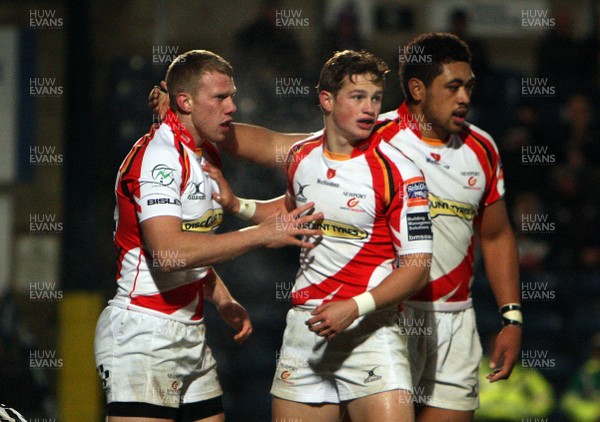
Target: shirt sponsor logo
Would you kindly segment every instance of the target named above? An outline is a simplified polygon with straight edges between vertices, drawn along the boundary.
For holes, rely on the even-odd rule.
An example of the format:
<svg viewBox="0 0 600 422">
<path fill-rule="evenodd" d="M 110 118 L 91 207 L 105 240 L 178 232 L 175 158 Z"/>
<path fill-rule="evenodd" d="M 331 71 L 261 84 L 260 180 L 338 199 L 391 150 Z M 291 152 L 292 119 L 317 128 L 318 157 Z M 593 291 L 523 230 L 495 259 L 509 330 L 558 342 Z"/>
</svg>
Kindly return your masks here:
<svg viewBox="0 0 600 422">
<path fill-rule="evenodd" d="M 348 239 L 364 239 L 368 237 L 368 233 L 364 230 L 347 224 L 335 221 L 324 219 L 323 221 L 318 223 L 314 224 L 314 228 L 322 231 L 325 236 Z"/>
<path fill-rule="evenodd" d="M 430 193 L 429 196 L 429 203 L 431 218 L 435 218 L 440 215 L 449 216 L 454 216 L 470 222 L 477 214 L 477 210 L 474 206 L 456 201 L 440 198 Z"/>
<path fill-rule="evenodd" d="M 449 169 L 450 167 L 449 165 L 445 164 L 441 164 L 438 160 L 430 158 L 431 157 L 425 157 L 425 160 L 427 163 L 443 167 L 445 169 Z M 437 154 L 435 154 L 435 156 L 440 156 Z M 434 155 L 433 153 L 432 155 Z"/>
<path fill-rule="evenodd" d="M 203 192 L 202 185 L 205 181 L 202 181 L 198 183 L 192 182 L 190 182 L 193 188 L 192 192 L 188 195 L 188 199 L 191 200 L 204 200 L 206 197 L 205 193 Z"/>
<path fill-rule="evenodd" d="M 358 193 L 347 192 L 343 192 L 343 195 L 347 197 L 362 199 L 364 199 L 366 198 L 366 194 Z"/>
<path fill-rule="evenodd" d="M 216 230 L 223 220 L 223 213 L 222 209 L 212 209 L 207 211 L 199 218 L 195 220 L 190 221 L 186 221 L 182 223 L 182 227 L 183 231 L 204 233 L 209 232 Z"/>
<path fill-rule="evenodd" d="M 406 189 L 408 198 L 407 205 L 412 206 L 427 205 L 428 199 L 428 189 L 424 181 L 422 179 L 418 181 L 412 182 L 406 184 Z"/>
<path fill-rule="evenodd" d="M 306 202 L 307 200 L 306 196 L 304 194 L 304 189 L 311 185 L 310 184 L 306 184 L 302 185 L 301 183 L 297 182 L 297 187 L 296 200 L 300 202 Z"/>
<path fill-rule="evenodd" d="M 148 206 L 157 205 L 172 205 L 181 206 L 181 201 L 175 198 L 164 198 L 166 197 L 161 198 L 147 199 L 147 204 Z"/>
<path fill-rule="evenodd" d="M 168 186 L 174 182 L 175 169 L 171 168 L 164 164 L 159 164 L 153 168 L 151 173 L 153 178 L 154 182 L 164 186 Z"/>
<path fill-rule="evenodd" d="M 477 177 L 473 176 L 469 176 L 467 180 L 467 184 L 468 186 L 463 185 L 464 189 L 475 190 L 482 190 L 482 188 L 477 186 L 476 185 L 478 181 Z"/>
<path fill-rule="evenodd" d="M 353 208 L 360 204 L 360 200 L 356 198 L 350 198 L 347 202 L 347 204 L 346 204 L 349 208 Z"/>
<path fill-rule="evenodd" d="M 337 183 L 332 182 L 328 180 L 320 179 L 321 178 L 317 179 L 317 183 L 323 185 L 339 188 L 339 184 Z"/>
<path fill-rule="evenodd" d="M 432 240 L 431 222 L 430 218 L 429 213 L 425 212 L 418 212 L 416 213 L 408 213 L 406 217 L 407 223 L 407 227 L 408 237 L 409 241 L 428 240 Z"/>
</svg>

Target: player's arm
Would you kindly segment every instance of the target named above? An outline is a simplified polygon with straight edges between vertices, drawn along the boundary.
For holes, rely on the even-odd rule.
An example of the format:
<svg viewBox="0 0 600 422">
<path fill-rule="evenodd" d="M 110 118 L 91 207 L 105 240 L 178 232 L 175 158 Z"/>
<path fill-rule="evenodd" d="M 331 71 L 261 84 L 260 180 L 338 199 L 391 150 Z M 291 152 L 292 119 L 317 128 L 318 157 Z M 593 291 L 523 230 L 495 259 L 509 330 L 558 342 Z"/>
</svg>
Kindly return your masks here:
<svg viewBox="0 0 600 422">
<path fill-rule="evenodd" d="M 234 299 L 220 277 L 213 271 L 214 276 L 209 279 L 204 286 L 204 297 L 215 305 L 221 318 L 229 325 L 237 331 L 233 338 L 236 343 L 241 344 L 252 334 L 252 325 L 248 314 L 245 308 Z"/>
<path fill-rule="evenodd" d="M 241 123 L 234 123 L 229 131 L 225 140 L 219 144 L 227 151 L 237 157 L 243 158 L 261 165 L 272 166 L 281 166 L 291 147 L 294 143 L 311 135 L 309 134 L 291 134 L 277 132 L 258 126 Z"/>
<path fill-rule="evenodd" d="M 234 123 L 229 131 L 225 140 L 219 144 L 227 151 L 233 155 L 262 165 L 273 166 L 281 165 L 291 146 L 296 142 L 309 136 L 311 134 L 289 134 L 272 131 L 263 127 L 248 124 Z M 149 94 L 148 105 L 155 115 L 162 119 L 168 110 L 169 104 L 169 98 L 166 88 L 166 83 L 162 80 L 161 87 L 155 86 Z"/>
<path fill-rule="evenodd" d="M 224 210 L 245 220 L 257 224 L 262 222 L 272 215 L 279 213 L 283 215 L 295 207 L 286 209 L 283 195 L 278 197 L 267 200 L 260 200 L 240 198 L 235 195 L 231 187 L 222 174 L 221 170 L 207 161 L 203 166 L 203 170 L 216 182 L 219 188 L 219 194 L 213 194 L 213 198 L 222 206 Z"/>
<path fill-rule="evenodd" d="M 397 304 L 419 292 L 427 284 L 431 260 L 431 254 L 423 253 L 415 253 L 400 257 L 400 266 L 389 275 L 377 286 L 369 291 L 348 300 L 328 302 L 321 305 L 312 312 L 313 317 L 306 322 L 310 330 L 327 339 L 331 339 L 348 327 L 358 316 Z"/>
<path fill-rule="evenodd" d="M 175 259 L 159 260 L 161 270 L 166 271 L 212 265 L 227 261 L 258 247 L 276 248 L 285 246 L 312 247 L 310 243 L 299 240 L 297 236 L 319 235 L 321 231 L 305 228 L 304 225 L 314 220 L 323 218 L 322 214 L 298 216 L 303 212 L 311 208 L 313 204 L 308 204 L 286 214 L 274 214 L 258 225 L 223 234 L 210 234 L 187 232 L 182 230 L 182 219 L 172 216 L 159 216 L 150 218 L 140 223 L 146 246 L 152 256 L 171 256 Z M 281 225 L 282 218 L 291 223 Z"/>
<path fill-rule="evenodd" d="M 501 199 L 483 208 L 476 223 L 479 235 L 482 254 L 489 283 L 500 309 L 510 304 L 516 304 L 503 311 L 504 319 L 513 322 L 504 326 L 496 339 L 493 352 L 490 359 L 490 366 L 493 372 L 486 377 L 492 382 L 509 377 L 519 354 L 521 346 L 520 302 L 519 268 L 517 242 L 508 217 L 504 199 Z"/>
<path fill-rule="evenodd" d="M 307 321 L 310 330 L 330 339 L 346 328 L 358 317 L 382 308 L 397 304 L 411 297 L 423 288 L 428 281 L 431 263 L 432 241 L 431 223 L 427 198 L 427 188 L 421 172 L 414 165 L 412 170 L 407 169 L 401 187 L 393 197 L 387 212 L 387 223 L 398 258 L 398 265 L 380 284 L 368 291 L 356 296 L 349 300 L 324 303 L 312 312 L 313 318 Z"/>
</svg>

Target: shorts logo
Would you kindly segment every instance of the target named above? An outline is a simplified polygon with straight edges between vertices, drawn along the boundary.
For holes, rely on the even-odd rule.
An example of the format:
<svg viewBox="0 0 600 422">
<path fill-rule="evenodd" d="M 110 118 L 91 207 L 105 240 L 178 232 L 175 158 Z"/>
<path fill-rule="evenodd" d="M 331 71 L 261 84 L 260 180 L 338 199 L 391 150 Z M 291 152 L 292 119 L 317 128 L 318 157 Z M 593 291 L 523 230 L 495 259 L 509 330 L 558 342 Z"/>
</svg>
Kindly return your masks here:
<svg viewBox="0 0 600 422">
<path fill-rule="evenodd" d="M 280 379 L 282 383 L 289 385 L 293 385 L 296 384 L 292 381 L 287 380 L 293 375 L 293 373 L 294 369 L 289 368 L 291 369 L 289 370 L 285 369 L 280 373 L 279 378 Z"/>
<path fill-rule="evenodd" d="M 472 390 L 466 396 L 466 397 L 470 397 L 474 398 L 478 397 L 478 387 L 475 383 L 475 385 L 472 385 L 471 388 Z"/>
<path fill-rule="evenodd" d="M 362 372 L 366 372 L 367 376 L 363 382 L 366 383 L 370 383 L 381 379 L 383 377 L 376 374 L 375 375 L 375 371 L 379 366 L 379 365 L 369 370 L 362 370 Z"/>
<path fill-rule="evenodd" d="M 104 370 L 104 365 L 100 365 L 97 367 L 97 371 L 102 381 L 103 390 L 104 389 L 106 389 L 109 376 L 110 375 L 109 370 Z"/>
</svg>

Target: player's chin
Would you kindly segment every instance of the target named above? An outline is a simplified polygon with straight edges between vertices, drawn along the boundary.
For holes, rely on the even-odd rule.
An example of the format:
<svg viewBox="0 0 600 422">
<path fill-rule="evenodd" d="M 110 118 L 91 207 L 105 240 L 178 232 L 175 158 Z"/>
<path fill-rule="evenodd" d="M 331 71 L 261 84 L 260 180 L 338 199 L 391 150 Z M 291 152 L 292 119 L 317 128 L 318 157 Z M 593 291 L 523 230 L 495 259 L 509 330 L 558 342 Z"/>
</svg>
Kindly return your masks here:
<svg viewBox="0 0 600 422">
<path fill-rule="evenodd" d="M 374 126 L 370 125 L 368 128 L 366 126 L 362 127 L 358 127 L 352 132 L 353 141 L 360 141 L 365 139 L 369 137 L 370 136 Z"/>
<path fill-rule="evenodd" d="M 447 127 L 446 129 L 448 133 L 453 134 L 457 134 L 461 132 L 463 130 L 464 126 L 464 125 L 459 123 L 451 122 Z"/>
<path fill-rule="evenodd" d="M 224 141 L 226 137 L 227 133 L 227 132 L 219 130 L 211 137 L 211 141 L 217 143 Z"/>
</svg>

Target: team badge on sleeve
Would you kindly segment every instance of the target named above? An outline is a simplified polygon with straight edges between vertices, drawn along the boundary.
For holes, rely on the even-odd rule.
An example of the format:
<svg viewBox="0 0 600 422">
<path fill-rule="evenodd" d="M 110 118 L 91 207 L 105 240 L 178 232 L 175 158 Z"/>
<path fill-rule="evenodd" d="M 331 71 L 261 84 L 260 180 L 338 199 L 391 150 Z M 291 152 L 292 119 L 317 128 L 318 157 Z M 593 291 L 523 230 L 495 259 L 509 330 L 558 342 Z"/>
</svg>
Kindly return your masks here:
<svg viewBox="0 0 600 422">
<path fill-rule="evenodd" d="M 411 207 L 416 206 L 422 206 L 428 204 L 428 189 L 425 183 L 424 179 L 419 177 L 410 179 L 405 182 L 407 198 L 407 206 Z"/>
<path fill-rule="evenodd" d="M 407 224 L 408 238 L 410 241 L 417 240 L 432 240 L 431 222 L 430 217 L 428 212 L 418 212 L 414 213 L 408 213 L 406 216 L 407 220 Z"/>
</svg>

